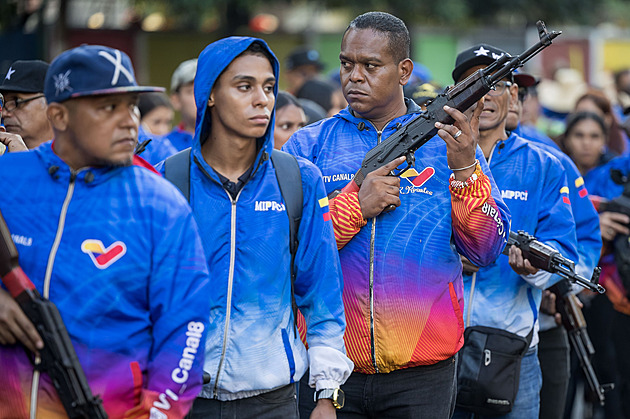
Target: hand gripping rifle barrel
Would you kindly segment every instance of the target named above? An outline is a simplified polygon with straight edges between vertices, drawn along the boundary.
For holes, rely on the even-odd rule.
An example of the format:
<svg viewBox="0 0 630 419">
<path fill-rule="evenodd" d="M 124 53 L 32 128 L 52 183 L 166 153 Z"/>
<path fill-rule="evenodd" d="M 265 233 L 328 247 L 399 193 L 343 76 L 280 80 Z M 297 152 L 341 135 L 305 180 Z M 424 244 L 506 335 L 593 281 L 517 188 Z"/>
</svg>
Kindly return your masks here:
<svg viewBox="0 0 630 419">
<path fill-rule="evenodd" d="M 442 109 L 446 105 L 464 112 L 488 93 L 497 83 L 552 43 L 552 40 L 562 33 L 554 31 L 548 32 L 543 22 L 538 20 L 537 25 L 540 40 L 521 54 L 515 56 L 503 55 L 486 68 L 480 69 L 447 91 L 439 95 L 427 104 L 426 111 L 404 126 L 368 152 L 365 157 L 359 170 L 352 181 L 342 189 L 342 192 L 354 192 L 358 191 L 365 177 L 371 172 L 401 156 L 406 156 L 407 167 L 398 173 L 399 174 L 413 166 L 415 160 L 414 155 L 415 151 L 436 135 L 435 122 L 450 124 L 455 121 Z"/>
<path fill-rule="evenodd" d="M 44 343 L 44 347 L 40 351 L 41 363 L 35 363 L 35 368 L 48 374 L 70 419 L 104 419 L 108 417 L 104 409 L 100 398 L 93 395 L 61 317 L 55 305 L 50 301 L 40 296 L 34 285 L 23 271 L 18 262 L 18 253 L 2 214 L 0 212 L 0 277 L 10 293 L 36 328 Z"/>
<path fill-rule="evenodd" d="M 585 278 L 575 272 L 575 263 L 569 259 L 565 258 L 559 251 L 539 241 L 533 236 L 519 229 L 518 233 L 511 231 L 509 236 L 508 241 L 503 253 L 507 255 L 510 247 L 513 245 L 521 249 L 524 258 L 528 259 L 533 267 L 558 275 L 568 280 L 592 291 L 595 291 L 601 294 L 605 293 L 605 288 L 598 283 L 601 267 L 595 267 L 591 281 Z"/>
</svg>

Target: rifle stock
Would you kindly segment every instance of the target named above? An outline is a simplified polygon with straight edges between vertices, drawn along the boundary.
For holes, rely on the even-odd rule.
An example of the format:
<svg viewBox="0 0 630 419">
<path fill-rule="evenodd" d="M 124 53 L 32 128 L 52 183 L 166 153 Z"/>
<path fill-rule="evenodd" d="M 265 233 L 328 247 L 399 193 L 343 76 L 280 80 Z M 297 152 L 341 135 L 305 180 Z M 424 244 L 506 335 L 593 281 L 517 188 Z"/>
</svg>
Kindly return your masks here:
<svg viewBox="0 0 630 419">
<path fill-rule="evenodd" d="M 70 419 L 107 419 L 107 415 L 98 396 L 93 395 L 62 319 L 56 306 L 50 301 L 42 297 L 19 265 L 18 258 L 18 253 L 2 214 L 0 212 L 0 277 L 12 296 L 36 328 L 44 343 L 44 347 L 40 351 L 41 362 L 34 367 L 48 374 Z M 32 361 L 32 354 L 27 353 Z"/>
</svg>

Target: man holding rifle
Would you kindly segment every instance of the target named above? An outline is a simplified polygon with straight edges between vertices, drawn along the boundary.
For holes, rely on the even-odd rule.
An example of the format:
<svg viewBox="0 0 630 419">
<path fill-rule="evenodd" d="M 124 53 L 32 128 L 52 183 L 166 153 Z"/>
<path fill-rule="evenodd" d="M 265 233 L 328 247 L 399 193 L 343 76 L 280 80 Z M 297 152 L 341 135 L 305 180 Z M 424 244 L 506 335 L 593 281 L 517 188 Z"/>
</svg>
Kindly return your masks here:
<svg viewBox="0 0 630 419">
<path fill-rule="evenodd" d="M 146 169 L 131 165 L 139 126 L 136 107 L 139 92 L 160 90 L 137 85 L 129 57 L 121 51 L 101 46 L 87 45 L 64 52 L 55 59 L 48 70 L 44 91 L 48 102 L 48 117 L 54 129 L 55 139 L 31 152 L 9 153 L 0 159 L 0 176 L 4 181 L 0 207 L 18 251 L 20 264 L 41 295 L 56 304 L 93 394 L 101 396 L 106 413 L 112 418 L 133 417 L 178 418 L 184 417 L 201 388 L 204 340 L 207 327 L 209 280 L 202 247 L 190 207 L 170 183 Z M 47 372 L 34 371 L 29 358 L 46 345 L 6 292 L 0 289 L 0 370 L 3 374 L 0 389 L 0 417 L 28 417 L 29 413 L 48 418 L 79 417 L 64 409 Z"/>
<path fill-rule="evenodd" d="M 509 216 L 475 138 L 481 108 L 469 119 L 456 109 L 447 108 L 446 112 L 455 120 L 454 124 L 436 124 L 440 138 L 431 139 L 415 153 L 415 164 L 398 177 L 387 175 L 405 160 L 401 157 L 368 174 L 358 192 L 340 193 L 330 206 L 344 277 L 343 295 L 347 324 L 345 339 L 348 355 L 355 364 L 354 372 L 342 388 L 346 395 L 346 406 L 338 412 L 338 417 L 346 417 L 449 418 L 455 406 L 456 354 L 463 344 L 462 293 L 461 265 L 457 250 L 481 266 L 491 263 L 502 251 L 509 228 Z M 343 36 L 340 57 L 344 95 L 350 106 L 333 117 L 297 131 L 285 146 L 285 150 L 313 161 L 322 171 L 328 194 L 342 188 L 351 181 L 367 152 L 420 114 L 421 109 L 403 96 L 403 88 L 412 72 L 413 64 L 409 57 L 409 34 L 402 20 L 386 13 L 370 12 L 353 19 Z"/>
<path fill-rule="evenodd" d="M 579 260 L 575 260 L 577 273 L 588 278 L 592 273 L 598 261 L 602 245 L 597 213 L 590 201 L 581 174 L 570 158 L 556 147 L 549 145 L 548 141 L 554 142 L 531 127 L 524 128 L 520 123 L 524 101 L 529 88 L 536 85 L 536 78 L 526 73 L 520 72 L 514 75 L 514 80 L 518 87 L 517 101 L 510 101 L 508 115 L 506 121 L 506 129 L 513 132 L 530 143 L 546 151 L 558 159 L 564 168 L 567 177 L 571 206 L 576 226 Z M 565 404 L 570 378 L 570 349 L 567 330 L 548 313 L 555 313 L 555 299 L 562 299 L 562 295 L 556 295 L 550 291 L 544 291 L 541 303 L 538 356 L 541 367 L 543 382 L 540 394 L 540 419 L 553 419 L 561 417 L 565 410 Z M 551 307 L 551 311 L 545 309 L 546 301 Z"/>
<path fill-rule="evenodd" d="M 484 108 L 479 121 L 480 140 L 479 144 L 490 167 L 512 216 L 512 231 L 524 230 L 534 235 L 542 242 L 554 248 L 571 260 L 577 260 L 575 225 L 569 200 L 566 176 L 563 167 L 555 157 L 514 134 L 509 135 L 505 129 L 510 101 L 517 101 L 517 88 L 511 73 L 484 97 Z M 549 273 L 535 269 L 516 247 L 512 246 L 508 257 L 501 257 L 487 267 L 478 268 L 468 263 L 465 270 L 473 272 L 464 276 L 466 326 L 487 326 L 511 332 L 526 339 L 529 343 L 529 349 L 522 358 L 517 393 L 510 413 L 501 417 L 538 419 L 541 375 L 537 354 L 538 331 L 538 313 L 543 291 L 559 279 Z M 455 82 L 459 82 L 508 53 L 490 45 L 478 44 L 458 54 L 452 75 Z M 459 418 L 473 417 L 471 413 L 458 408 L 454 417 Z"/>
</svg>

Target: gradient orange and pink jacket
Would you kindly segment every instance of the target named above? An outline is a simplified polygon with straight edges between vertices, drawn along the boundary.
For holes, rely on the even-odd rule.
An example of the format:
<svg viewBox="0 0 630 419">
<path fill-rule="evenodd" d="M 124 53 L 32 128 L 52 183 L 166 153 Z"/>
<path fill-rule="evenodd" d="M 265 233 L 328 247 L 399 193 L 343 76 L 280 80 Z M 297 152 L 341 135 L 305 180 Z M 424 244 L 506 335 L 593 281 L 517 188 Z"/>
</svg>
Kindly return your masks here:
<svg viewBox="0 0 630 419">
<path fill-rule="evenodd" d="M 435 363 L 453 356 L 463 345 L 463 298 L 462 265 L 458 251 L 480 267 L 492 263 L 504 248 L 510 224 L 509 215 L 479 147 L 477 153 L 483 175 L 470 187 L 460 191 L 450 191 L 445 142 L 436 136 L 415 153 L 415 166 L 402 175 L 400 187 L 401 206 L 393 211 L 384 213 L 369 221 L 340 251 L 344 282 L 343 298 L 347 324 L 345 339 L 348 355 L 355 365 L 355 371 L 363 373 L 384 373 L 399 369 Z M 380 134 L 368 120 L 354 116 L 347 108 L 336 115 L 308 126 L 296 132 L 283 149 L 314 162 L 322 172 L 327 193 L 341 189 L 352 179 L 366 153 L 420 113 L 420 107 L 407 100 L 408 113 L 389 122 Z"/>
</svg>

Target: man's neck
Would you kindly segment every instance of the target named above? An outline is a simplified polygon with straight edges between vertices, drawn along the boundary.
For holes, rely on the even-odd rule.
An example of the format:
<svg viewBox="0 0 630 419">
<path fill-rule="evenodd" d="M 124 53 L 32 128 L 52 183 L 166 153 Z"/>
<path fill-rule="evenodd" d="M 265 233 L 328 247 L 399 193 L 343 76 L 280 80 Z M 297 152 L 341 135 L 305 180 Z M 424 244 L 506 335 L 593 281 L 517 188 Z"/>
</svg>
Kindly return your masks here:
<svg viewBox="0 0 630 419">
<path fill-rule="evenodd" d="M 381 115 L 376 116 L 372 116 L 368 115 L 365 116 L 353 111 L 357 116 L 367 119 L 376 127 L 377 131 L 382 131 L 387 124 L 394 119 L 403 115 L 407 114 L 407 107 L 403 97 L 401 100 L 397 102 L 397 106 L 393 107 L 386 112 Z"/>
<path fill-rule="evenodd" d="M 215 170 L 233 182 L 238 182 L 238 178 L 250 168 L 255 160 L 257 152 L 257 143 L 256 139 L 252 139 L 238 138 L 220 135 L 214 135 L 211 133 L 209 137 L 204 143 L 202 147 L 202 154 L 206 162 Z"/>
<path fill-rule="evenodd" d="M 480 136 L 479 145 L 486 159 L 488 159 L 493 148 L 497 142 L 508 139 L 508 136 L 504 127 L 497 128 L 488 130 L 480 130 Z"/>
</svg>

